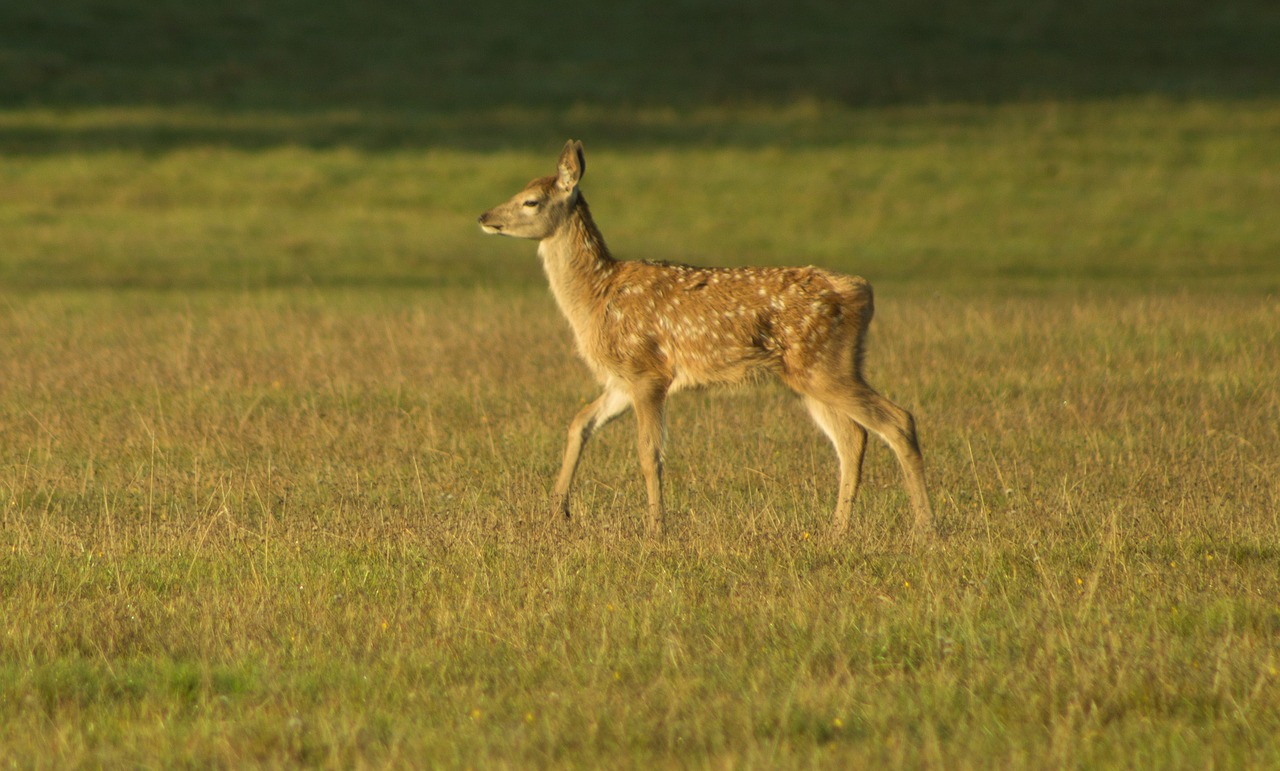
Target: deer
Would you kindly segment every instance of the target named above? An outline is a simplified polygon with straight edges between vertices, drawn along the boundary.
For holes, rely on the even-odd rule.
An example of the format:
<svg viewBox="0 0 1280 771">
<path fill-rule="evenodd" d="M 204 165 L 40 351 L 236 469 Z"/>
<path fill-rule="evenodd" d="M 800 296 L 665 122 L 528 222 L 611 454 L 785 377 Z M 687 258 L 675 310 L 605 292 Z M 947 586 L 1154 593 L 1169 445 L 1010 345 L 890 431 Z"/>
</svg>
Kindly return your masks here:
<svg viewBox="0 0 1280 771">
<path fill-rule="evenodd" d="M 570 140 L 564 145 L 554 174 L 534 179 L 510 199 L 479 215 L 478 222 L 484 233 L 538 241 L 537 250 L 556 303 L 571 328 L 578 353 L 604 390 L 571 420 L 559 473 L 550 496 L 554 517 L 570 518 L 570 491 L 585 445 L 596 431 L 628 410 L 634 410 L 638 429 L 637 448 L 647 494 L 647 533 L 655 537 L 664 533 L 663 456 L 665 404 L 669 395 L 690 387 L 743 384 L 772 374 L 800 396 L 813 420 L 834 445 L 839 465 L 838 496 L 828 535 L 844 535 L 860 485 L 868 431 L 882 439 L 897 457 L 914 514 L 913 534 L 926 542 L 936 534 L 914 416 L 873 389 L 863 377 L 866 336 L 873 313 L 873 292 L 868 280 L 815 267 L 701 267 L 665 262 L 615 259 L 606 245 L 579 185 L 587 166 L 582 141 Z"/>
</svg>

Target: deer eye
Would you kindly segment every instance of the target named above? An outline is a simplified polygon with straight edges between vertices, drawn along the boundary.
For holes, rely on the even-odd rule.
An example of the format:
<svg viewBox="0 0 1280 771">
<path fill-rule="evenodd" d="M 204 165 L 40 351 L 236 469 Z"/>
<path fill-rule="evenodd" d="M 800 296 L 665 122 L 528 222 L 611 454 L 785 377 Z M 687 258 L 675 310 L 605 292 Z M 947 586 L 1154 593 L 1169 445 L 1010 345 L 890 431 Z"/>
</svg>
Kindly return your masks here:
<svg viewBox="0 0 1280 771">
<path fill-rule="evenodd" d="M 523 207 L 536 207 L 539 205 L 539 201 L 535 199 L 531 199 L 523 202 Z"/>
</svg>

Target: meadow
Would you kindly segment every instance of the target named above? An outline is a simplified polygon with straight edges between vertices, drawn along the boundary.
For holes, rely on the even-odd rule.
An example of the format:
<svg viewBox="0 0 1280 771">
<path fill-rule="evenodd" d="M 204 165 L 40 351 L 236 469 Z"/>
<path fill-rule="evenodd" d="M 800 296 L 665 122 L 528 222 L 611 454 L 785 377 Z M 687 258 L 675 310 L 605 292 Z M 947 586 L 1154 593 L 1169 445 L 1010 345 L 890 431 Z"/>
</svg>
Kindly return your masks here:
<svg viewBox="0 0 1280 771">
<path fill-rule="evenodd" d="M 0 301 L 0 764 L 12 767 L 707 767 L 1184 768 L 1280 766 L 1280 121 L 1274 11 L 1260 3 L 1151 13 L 1147 4 L 990 3 L 982 13 L 884 2 L 842 10 L 817 2 L 781 9 L 693 3 L 617 19 L 570 2 L 597 34 L 575 48 L 552 46 L 563 20 L 516 8 L 487 26 L 484 3 L 447 13 L 396 5 L 371 15 L 341 5 L 110 1 L 0 10 Z M 668 414 L 668 536 L 648 539 L 630 417 L 606 428 L 587 451 L 569 524 L 551 519 L 547 499 L 569 418 L 596 390 L 548 293 L 532 244 L 481 236 L 474 217 L 551 167 L 566 137 L 587 143 L 586 197 L 617 256 L 715 264 L 814 264 L 864 275 L 877 287 L 868 380 L 916 415 L 943 540 L 915 545 L 899 473 L 887 448 L 873 440 L 850 533 L 836 541 L 824 535 L 837 484 L 834 453 L 794 397 L 779 386 L 678 394 Z M 715 48 L 697 43 L 733 21 Z"/>
</svg>

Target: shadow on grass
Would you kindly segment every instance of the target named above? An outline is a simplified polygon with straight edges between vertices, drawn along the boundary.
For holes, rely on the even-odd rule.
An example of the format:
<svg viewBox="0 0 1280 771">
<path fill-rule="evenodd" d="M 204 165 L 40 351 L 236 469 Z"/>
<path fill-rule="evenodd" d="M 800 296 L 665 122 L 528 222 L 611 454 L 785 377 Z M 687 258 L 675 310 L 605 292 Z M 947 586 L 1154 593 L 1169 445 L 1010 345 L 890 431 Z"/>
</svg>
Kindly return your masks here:
<svg viewBox="0 0 1280 771">
<path fill-rule="evenodd" d="M 679 3 L 618 5 L 569 0 L 556 6 L 489 2 L 446 4 L 230 0 L 221 4 L 186 0 L 67 0 L 57 3 L 0 4 L 0 105 L 13 110 L 97 111 L 179 109 L 207 120 L 122 121 L 91 127 L 56 121 L 0 125 L 0 152 L 31 153 L 120 148 L 162 150 L 195 143 L 254 148 L 282 144 L 312 146 L 351 145 L 373 149 L 413 146 L 541 149 L 575 129 L 615 143 L 745 143 L 769 141 L 777 132 L 697 118 L 698 111 L 730 106 L 984 104 L 1029 100 L 1090 100 L 1153 95 L 1169 98 L 1252 98 L 1280 94 L 1280 8 L 1263 0 L 1221 3 L 1091 0 L 1067 4 L 1046 0 L 940 4 L 923 0 L 880 0 L 847 4 L 808 0 L 788 4 L 702 0 Z M 252 120 L 267 113 L 277 121 Z"/>
</svg>

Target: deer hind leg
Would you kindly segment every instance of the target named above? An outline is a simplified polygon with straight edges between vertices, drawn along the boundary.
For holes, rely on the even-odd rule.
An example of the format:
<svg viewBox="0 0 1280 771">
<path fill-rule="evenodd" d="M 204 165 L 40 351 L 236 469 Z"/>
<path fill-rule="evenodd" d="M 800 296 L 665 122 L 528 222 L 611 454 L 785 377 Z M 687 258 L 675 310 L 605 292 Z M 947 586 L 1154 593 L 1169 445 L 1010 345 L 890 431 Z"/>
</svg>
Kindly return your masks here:
<svg viewBox="0 0 1280 771">
<path fill-rule="evenodd" d="M 914 511 L 914 528 L 917 536 L 923 539 L 931 538 L 935 534 L 934 518 L 925 483 L 922 454 L 919 448 L 914 418 L 911 414 L 880 394 L 859 379 L 848 385 L 842 385 L 815 395 L 818 399 L 834 407 L 885 441 L 896 455 L 904 475 L 906 489 Z"/>
<path fill-rule="evenodd" d="M 839 484 L 837 502 L 830 530 L 833 536 L 843 534 L 847 528 L 853 504 L 859 489 L 867 436 L 866 430 L 840 410 L 811 396 L 805 396 L 805 404 L 814 420 L 835 446 L 839 464 Z"/>
<path fill-rule="evenodd" d="M 637 418 L 638 430 L 638 452 L 640 465 L 645 479 L 648 498 L 648 510 L 647 529 L 650 536 L 662 535 L 664 527 L 664 514 L 662 480 L 662 448 L 664 428 L 664 415 L 666 387 L 655 384 L 638 386 L 633 395 L 633 402 Z"/>
<path fill-rule="evenodd" d="M 570 424 L 561 469 L 553 490 L 552 499 L 553 514 L 567 519 L 570 515 L 569 506 L 569 492 L 584 447 L 594 431 L 624 412 L 632 405 L 631 397 L 626 391 L 608 387 L 603 394 L 578 412 Z"/>
</svg>

